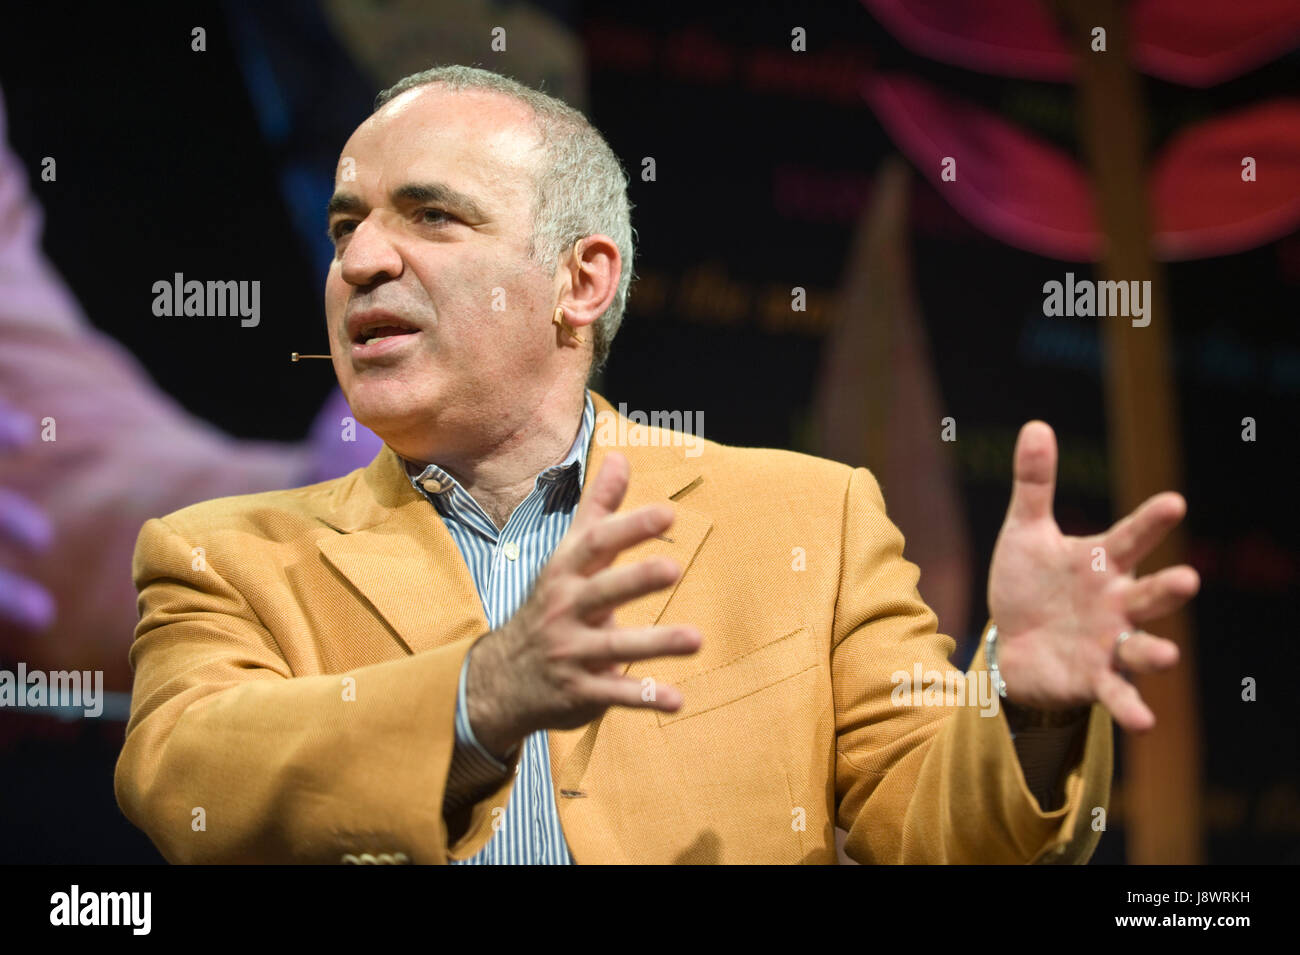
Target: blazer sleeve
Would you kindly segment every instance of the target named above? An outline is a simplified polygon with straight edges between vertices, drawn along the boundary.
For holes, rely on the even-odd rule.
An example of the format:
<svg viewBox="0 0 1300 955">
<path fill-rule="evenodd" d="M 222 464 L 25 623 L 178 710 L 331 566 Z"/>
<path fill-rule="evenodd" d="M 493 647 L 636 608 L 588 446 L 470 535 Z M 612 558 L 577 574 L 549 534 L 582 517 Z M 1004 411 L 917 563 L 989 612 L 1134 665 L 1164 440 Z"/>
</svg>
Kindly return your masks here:
<svg viewBox="0 0 1300 955">
<path fill-rule="evenodd" d="M 938 620 L 917 591 L 919 570 L 903 557 L 903 536 L 888 518 L 878 482 L 864 467 L 852 471 L 846 494 L 841 571 L 831 644 L 837 736 L 835 782 L 838 824 L 847 831 L 845 853 L 860 863 L 1084 863 L 1096 848 L 1108 806 L 1112 771 L 1112 721 L 1104 706 L 1094 703 L 1077 760 L 1068 769 L 1063 806 L 1045 812 L 1027 787 L 1002 708 L 974 705 L 898 705 L 899 673 L 913 680 L 918 663 L 926 682 L 935 674 L 961 674 L 947 659 L 956 647 L 952 638 L 936 632 Z M 982 643 L 969 672 L 985 671 Z"/>
<path fill-rule="evenodd" d="M 450 834 L 442 810 L 454 743 L 454 712 L 460 666 L 477 635 L 425 652 L 332 675 L 294 676 L 276 642 L 244 597 L 213 569 L 212 551 L 199 551 L 164 519 L 151 519 L 140 531 L 133 564 L 141 614 L 130 656 L 135 675 L 130 718 L 114 779 L 117 801 L 127 817 L 149 835 L 164 856 L 172 863 L 335 863 L 366 853 L 435 864 L 475 854 L 492 836 L 491 805 L 504 805 L 514 773 L 462 814 L 460 834 Z"/>
</svg>

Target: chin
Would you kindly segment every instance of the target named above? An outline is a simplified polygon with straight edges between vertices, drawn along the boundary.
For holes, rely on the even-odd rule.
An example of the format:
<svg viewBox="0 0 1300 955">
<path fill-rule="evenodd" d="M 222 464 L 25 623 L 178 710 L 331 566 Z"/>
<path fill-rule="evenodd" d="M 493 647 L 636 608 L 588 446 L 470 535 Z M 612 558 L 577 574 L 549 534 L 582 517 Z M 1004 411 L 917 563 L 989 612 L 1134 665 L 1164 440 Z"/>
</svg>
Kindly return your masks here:
<svg viewBox="0 0 1300 955">
<path fill-rule="evenodd" d="M 372 382 L 358 385 L 354 382 L 350 390 L 345 390 L 349 405 L 357 421 L 387 441 L 406 432 L 428 427 L 429 417 L 425 402 L 412 395 L 408 389 L 398 382 L 379 384 Z"/>
</svg>

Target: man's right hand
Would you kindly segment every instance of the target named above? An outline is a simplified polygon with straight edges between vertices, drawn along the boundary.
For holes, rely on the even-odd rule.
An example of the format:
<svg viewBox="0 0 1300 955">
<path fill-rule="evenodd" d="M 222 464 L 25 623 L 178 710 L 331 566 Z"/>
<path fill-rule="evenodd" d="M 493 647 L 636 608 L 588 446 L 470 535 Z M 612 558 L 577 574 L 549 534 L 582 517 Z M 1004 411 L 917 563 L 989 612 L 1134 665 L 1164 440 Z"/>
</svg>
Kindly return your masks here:
<svg viewBox="0 0 1300 955">
<path fill-rule="evenodd" d="M 625 663 L 669 655 L 688 655 L 698 651 L 702 635 L 690 626 L 659 626 L 625 630 L 614 625 L 613 612 L 621 604 L 674 584 L 682 572 L 676 562 L 665 557 L 616 568 L 609 567 L 621 551 L 663 533 L 673 523 L 673 510 L 666 504 L 648 505 L 625 514 L 615 514 L 627 490 L 629 466 L 623 454 L 607 454 L 586 498 L 581 501 L 570 528 L 537 579 L 530 597 L 507 624 L 480 639 L 471 650 L 467 681 L 467 704 L 472 730 L 484 747 L 501 758 L 530 733 L 543 729 L 574 729 L 593 721 L 612 705 L 676 712 L 683 702 L 679 689 L 656 685 L 654 699 L 644 700 L 641 682 L 621 675 Z"/>
</svg>

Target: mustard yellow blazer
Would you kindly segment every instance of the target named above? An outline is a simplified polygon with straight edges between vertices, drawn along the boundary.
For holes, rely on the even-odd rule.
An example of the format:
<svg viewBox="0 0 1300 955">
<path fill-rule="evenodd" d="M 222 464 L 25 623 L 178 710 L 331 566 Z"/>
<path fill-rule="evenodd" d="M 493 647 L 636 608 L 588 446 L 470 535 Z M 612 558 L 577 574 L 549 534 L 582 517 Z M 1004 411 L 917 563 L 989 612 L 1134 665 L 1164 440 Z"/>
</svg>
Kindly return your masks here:
<svg viewBox="0 0 1300 955">
<path fill-rule="evenodd" d="M 588 485 L 614 446 L 632 465 L 624 509 L 666 500 L 677 516 L 666 534 L 622 553 L 619 564 L 666 554 L 686 569 L 676 586 L 626 604 L 614 616 L 622 627 L 691 623 L 704 635 L 698 654 L 631 663 L 626 675 L 678 686 L 686 702 L 676 714 L 616 707 L 583 729 L 549 732 L 552 777 L 565 838 L 576 863 L 834 863 L 834 826 L 847 829 L 847 855 L 863 863 L 995 863 L 1084 862 L 1096 847 L 1095 810 L 1109 805 L 1113 724 L 1104 706 L 1093 706 L 1081 755 L 1068 771 L 1064 806 L 1045 812 L 1027 787 L 1004 716 L 967 705 L 897 705 L 895 673 L 956 670 L 946 659 L 955 647 L 917 591 L 918 569 L 903 557 L 904 538 L 887 516 L 879 485 L 868 470 L 783 450 L 735 448 L 629 422 L 596 394 L 597 421 L 586 472 Z M 386 446 L 369 466 L 335 480 L 300 488 L 210 500 L 145 523 L 132 562 L 141 615 L 130 656 L 135 675 L 131 715 L 114 780 L 118 804 L 172 862 L 340 863 L 365 854 L 421 864 L 475 855 L 493 834 L 493 808 L 506 806 L 515 775 L 478 802 L 453 832 L 441 812 L 454 741 L 454 706 L 463 656 L 489 628 L 469 572 L 435 508 L 413 489 L 395 452 Z"/>
</svg>

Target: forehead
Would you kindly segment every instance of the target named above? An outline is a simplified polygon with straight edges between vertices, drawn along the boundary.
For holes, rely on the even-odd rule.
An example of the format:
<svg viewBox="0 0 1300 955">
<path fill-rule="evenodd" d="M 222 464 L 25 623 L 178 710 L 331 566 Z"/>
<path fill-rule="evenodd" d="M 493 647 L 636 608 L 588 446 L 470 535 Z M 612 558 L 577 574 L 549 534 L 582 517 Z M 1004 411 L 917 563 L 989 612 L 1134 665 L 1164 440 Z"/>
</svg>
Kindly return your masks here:
<svg viewBox="0 0 1300 955">
<path fill-rule="evenodd" d="M 354 157 L 358 181 L 389 189 L 408 181 L 441 181 L 461 190 L 486 195 L 518 195 L 530 185 L 537 160 L 539 143 L 530 107 L 501 94 L 477 90 L 451 91 L 437 85 L 412 89 L 395 98 L 361 124 L 344 147 L 343 157 Z"/>
</svg>

